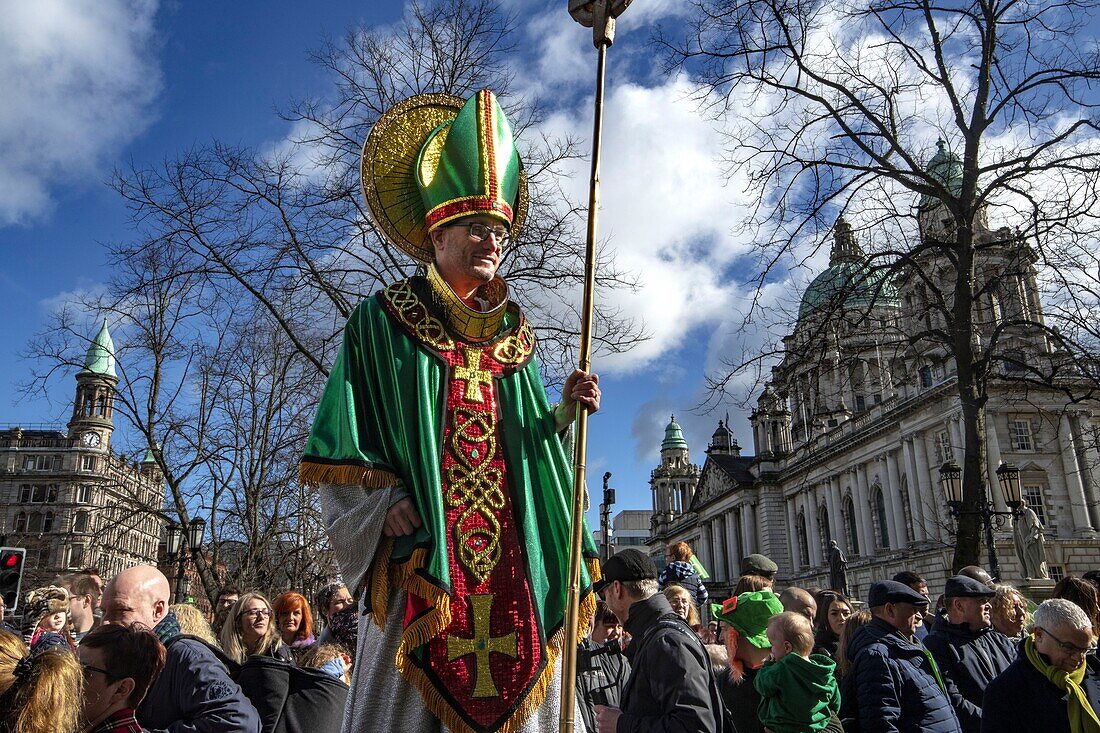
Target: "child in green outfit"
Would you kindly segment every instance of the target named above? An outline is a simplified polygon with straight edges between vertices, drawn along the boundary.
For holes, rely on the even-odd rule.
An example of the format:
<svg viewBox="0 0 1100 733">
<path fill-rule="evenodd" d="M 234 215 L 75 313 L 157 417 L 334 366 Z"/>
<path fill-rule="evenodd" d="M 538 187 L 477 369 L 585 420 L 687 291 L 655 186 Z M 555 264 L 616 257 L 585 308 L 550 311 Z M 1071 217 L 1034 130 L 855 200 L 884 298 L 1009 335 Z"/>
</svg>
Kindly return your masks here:
<svg viewBox="0 0 1100 733">
<path fill-rule="evenodd" d="M 805 616 L 785 611 L 771 618 L 767 628 L 767 636 L 771 644 L 771 657 L 758 672 L 754 684 L 762 699 L 758 709 L 758 715 L 762 725 L 774 733 L 800 733 L 823 731 L 840 710 L 840 697 L 833 673 L 836 662 L 823 654 L 811 654 L 814 638 L 811 624 Z"/>
</svg>

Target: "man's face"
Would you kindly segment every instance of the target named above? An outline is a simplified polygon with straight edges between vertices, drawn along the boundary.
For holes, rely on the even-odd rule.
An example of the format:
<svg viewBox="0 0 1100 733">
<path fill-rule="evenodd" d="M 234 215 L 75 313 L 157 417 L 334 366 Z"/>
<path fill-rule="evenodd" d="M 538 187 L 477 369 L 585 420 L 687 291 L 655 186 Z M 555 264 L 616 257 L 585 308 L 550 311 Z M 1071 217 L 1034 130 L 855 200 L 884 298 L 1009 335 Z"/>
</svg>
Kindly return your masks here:
<svg viewBox="0 0 1100 733">
<path fill-rule="evenodd" d="M 102 597 L 104 588 L 104 584 L 101 577 L 95 573 L 89 576 L 94 582 L 96 586 L 96 591 L 92 598 L 92 604 L 94 609 L 97 609 L 101 607 Z"/>
<path fill-rule="evenodd" d="M 120 707 L 125 701 L 128 678 L 110 682 L 103 670 L 112 671 L 107 669 L 104 650 L 85 647 L 79 647 L 77 652 L 85 678 L 83 715 L 86 726 L 90 727 L 96 725 Z"/>
<path fill-rule="evenodd" d="M 987 597 L 965 597 L 951 599 L 951 607 L 950 620 L 955 624 L 965 623 L 973 631 L 979 631 L 991 625 L 991 599 Z"/>
<path fill-rule="evenodd" d="M 912 637 L 915 633 L 920 617 L 921 607 L 909 602 L 899 602 L 885 604 L 884 618 L 896 629 L 907 637 Z"/>
<path fill-rule="evenodd" d="M 502 244 L 492 235 L 479 242 L 474 240 L 465 225 L 477 223 L 493 228 L 505 226 L 501 221 L 490 216 L 480 215 L 462 219 L 449 226 L 441 227 L 432 233 L 436 266 L 441 276 L 461 295 L 464 291 L 471 290 L 492 280 L 499 266 L 503 250 Z"/>
<path fill-rule="evenodd" d="M 620 619 L 625 621 L 629 615 L 629 608 L 632 602 L 630 596 L 627 595 L 621 581 L 613 581 L 603 589 L 600 594 L 601 598 L 610 610 Z"/>
<path fill-rule="evenodd" d="M 327 610 L 327 618 L 331 619 L 335 614 L 354 603 L 354 599 L 346 587 L 341 587 L 333 596 L 329 602 Z"/>
<path fill-rule="evenodd" d="M 219 596 L 216 607 L 216 612 L 223 613 L 227 611 L 239 598 L 239 594 L 235 593 L 226 593 Z"/>
<path fill-rule="evenodd" d="M 159 610 L 150 595 L 132 584 L 120 584 L 112 581 L 105 590 L 103 596 L 103 623 L 125 625 L 135 623 L 139 623 L 152 630 L 164 616 L 164 608 Z"/>
<path fill-rule="evenodd" d="M 70 595 L 69 601 L 70 605 L 70 613 L 74 625 L 79 631 L 89 627 L 94 623 L 94 615 L 95 601 L 93 597 L 87 593 L 83 595 Z"/>
<path fill-rule="evenodd" d="M 817 611 L 816 601 L 808 593 L 804 596 L 796 596 L 790 603 L 790 608 L 784 609 L 804 616 L 813 624 Z"/>
<path fill-rule="evenodd" d="M 1037 626 L 1034 631 L 1035 645 L 1036 649 L 1050 660 L 1052 665 L 1068 673 L 1074 672 L 1085 663 L 1085 656 L 1088 652 L 1093 642 L 1091 631 L 1079 629 L 1063 624 L 1051 632 Z"/>
</svg>

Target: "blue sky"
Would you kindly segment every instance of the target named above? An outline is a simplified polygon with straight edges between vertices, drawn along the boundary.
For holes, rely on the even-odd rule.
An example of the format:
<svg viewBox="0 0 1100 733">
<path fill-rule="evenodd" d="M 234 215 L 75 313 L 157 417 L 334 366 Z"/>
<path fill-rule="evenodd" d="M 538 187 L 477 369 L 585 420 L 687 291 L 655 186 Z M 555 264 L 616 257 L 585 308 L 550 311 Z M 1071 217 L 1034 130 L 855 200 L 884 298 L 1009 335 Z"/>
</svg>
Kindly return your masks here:
<svg viewBox="0 0 1100 733">
<path fill-rule="evenodd" d="M 256 146 L 281 141 L 290 131 L 275 111 L 297 97 L 326 94 L 329 79 L 307 59 L 310 51 L 355 23 L 388 24 L 400 18 L 401 2 L 334 2 L 306 5 L 294 2 L 166 3 L 108 0 L 88 17 L 85 3 L 45 2 L 23 5 L 0 35 L 0 95 L 15 102 L 0 117 L 0 215 L 0 286 L 7 292 L 8 316 L 0 321 L 0 337 L 7 346 L 0 361 L 1 423 L 65 423 L 73 388 L 71 374 L 54 381 L 49 400 L 19 400 L 15 390 L 31 366 L 17 355 L 68 293 L 93 289 L 111 275 L 104 244 L 126 238 L 130 232 L 125 209 L 106 181 L 115 166 L 151 165 L 213 139 Z M 684 318 L 684 310 L 713 309 L 720 285 L 710 278 L 696 288 L 684 277 L 649 271 L 654 257 L 708 269 L 708 249 L 686 239 L 713 240 L 720 230 L 690 222 L 725 205 L 721 191 L 704 192 L 699 212 L 661 222 L 640 222 L 620 201 L 637 197 L 637 176 L 610 163 L 604 171 L 604 233 L 613 244 L 647 236 L 668 237 L 673 256 L 651 247 L 644 253 L 626 251 L 620 260 L 642 278 L 647 304 L 636 313 L 654 337 L 639 353 L 612 364 L 596 356 L 595 369 L 604 373 L 605 409 L 592 421 L 589 478 L 596 498 L 603 472 L 612 471 L 621 509 L 649 506 L 648 474 L 657 463 L 661 430 L 673 411 L 684 426 L 698 458 L 721 413 L 692 415 L 714 335 L 715 316 Z M 661 2 L 620 21 L 619 40 L 611 51 L 607 158 L 644 156 L 658 167 L 682 170 L 658 185 L 656 195 L 687 185 L 695 192 L 718 183 L 717 165 L 710 157 L 707 126 L 682 105 L 670 110 L 660 98 L 687 91 L 648 66 L 643 43 L 646 13 L 658 13 Z M 563 3 L 513 3 L 536 71 L 521 83 L 551 101 L 551 127 L 588 137 L 594 56 L 588 31 L 572 23 Z M 691 146 L 660 149 L 676 130 L 690 132 Z M 574 176 L 576 187 L 586 185 L 587 171 L 582 163 Z M 735 418 L 733 426 L 745 443 L 748 426 Z M 665 284 L 680 291 L 663 306 Z"/>
<path fill-rule="evenodd" d="M 292 131 L 275 112 L 297 98 L 329 94 L 331 80 L 308 60 L 310 51 L 356 24 L 388 25 L 405 10 L 401 0 L 304 4 L 295 2 L 180 3 L 151 0 L 42 0 L 7 4 L 0 28 L 0 239 L 0 279 L 9 313 L 0 322 L 0 338 L 7 345 L 0 360 L 0 423 L 66 422 L 73 385 L 70 374 L 54 382 L 50 400 L 17 401 L 16 388 L 30 366 L 17 355 L 70 293 L 94 289 L 111 275 L 104 244 L 130 235 L 125 208 L 106 182 L 115 166 L 151 166 L 213 139 L 255 147 L 280 144 Z M 699 113 L 690 97 L 691 79 L 662 74 L 646 41 L 656 23 L 678 23 L 679 0 L 636 1 L 619 22 L 618 37 L 609 54 L 601 235 L 621 266 L 638 278 L 638 291 L 611 293 L 612 303 L 642 323 L 652 338 L 625 355 L 596 355 L 593 366 L 603 377 L 604 409 L 593 419 L 588 466 L 595 501 L 603 471 L 612 471 L 620 508 L 649 508 L 648 473 L 658 464 L 661 433 L 672 412 L 683 426 L 697 463 L 718 419 L 730 414 L 731 427 L 748 454 L 753 450 L 746 413 L 730 401 L 705 413 L 695 408 L 707 398 L 704 377 L 722 372 L 722 362 L 785 334 L 763 321 L 740 329 L 751 296 L 750 237 L 737 225 L 752 215 L 746 179 L 720 162 L 724 131 Z M 588 32 L 569 19 L 565 0 L 500 0 L 517 17 L 517 91 L 540 98 L 549 113 L 539 132 L 573 136 L 589 145 L 595 54 Z M 795 307 L 803 285 L 826 265 L 827 251 L 810 253 L 801 269 L 761 293 L 765 316 Z M 576 200 L 586 200 L 587 163 L 578 160 L 564 186 Z M 930 156 L 938 132 L 930 128 L 925 136 Z"/>
</svg>

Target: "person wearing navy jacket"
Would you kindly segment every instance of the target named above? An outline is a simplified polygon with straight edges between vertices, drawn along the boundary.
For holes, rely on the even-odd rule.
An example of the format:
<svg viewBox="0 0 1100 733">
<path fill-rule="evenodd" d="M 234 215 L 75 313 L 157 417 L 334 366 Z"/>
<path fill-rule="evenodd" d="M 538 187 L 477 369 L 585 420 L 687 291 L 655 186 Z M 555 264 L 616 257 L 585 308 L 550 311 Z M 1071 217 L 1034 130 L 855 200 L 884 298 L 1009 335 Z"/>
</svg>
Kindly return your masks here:
<svg viewBox="0 0 1100 733">
<path fill-rule="evenodd" d="M 151 733 L 261 733 L 261 723 L 255 708 L 229 675 L 226 667 L 203 641 L 183 636 L 174 614 L 168 609 L 170 592 L 168 580 L 159 570 L 150 566 L 135 566 L 120 573 L 106 587 L 102 600 L 103 624 L 127 624 L 138 622 L 152 629 L 168 651 L 164 669 L 150 688 L 136 714 L 144 729 Z"/>
<path fill-rule="evenodd" d="M 848 646 L 848 657 L 854 660 L 852 668 L 844 678 L 841 693 L 841 716 L 846 728 L 857 721 L 860 733 L 961 733 L 960 724 L 950 701 L 950 690 L 929 653 L 914 637 L 918 616 L 929 601 L 904 584 L 894 581 L 879 581 L 871 585 L 867 601 L 874 618 L 855 633 Z"/>
</svg>

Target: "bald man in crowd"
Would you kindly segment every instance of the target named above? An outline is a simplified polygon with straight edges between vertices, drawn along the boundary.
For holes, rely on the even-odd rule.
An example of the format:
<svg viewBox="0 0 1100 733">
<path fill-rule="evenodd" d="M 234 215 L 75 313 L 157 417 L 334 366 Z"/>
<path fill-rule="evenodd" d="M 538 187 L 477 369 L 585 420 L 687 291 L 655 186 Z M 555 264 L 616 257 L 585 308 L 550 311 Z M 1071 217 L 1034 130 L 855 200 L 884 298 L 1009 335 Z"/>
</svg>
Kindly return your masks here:
<svg viewBox="0 0 1100 733">
<path fill-rule="evenodd" d="M 170 590 L 168 580 L 159 570 L 150 566 L 136 566 L 123 571 L 107 585 L 102 600 L 103 624 L 131 624 L 137 622 L 153 630 L 167 650 L 166 664 L 139 708 L 137 718 L 148 733 L 260 733 L 261 725 L 257 712 L 238 686 L 231 680 L 225 667 L 212 650 L 199 640 L 181 637 L 180 625 L 169 607 Z"/>
<path fill-rule="evenodd" d="M 817 604 L 813 595 L 804 589 L 792 586 L 784 590 L 779 597 L 785 611 L 796 613 L 805 617 L 813 624 L 817 611 Z"/>
</svg>

